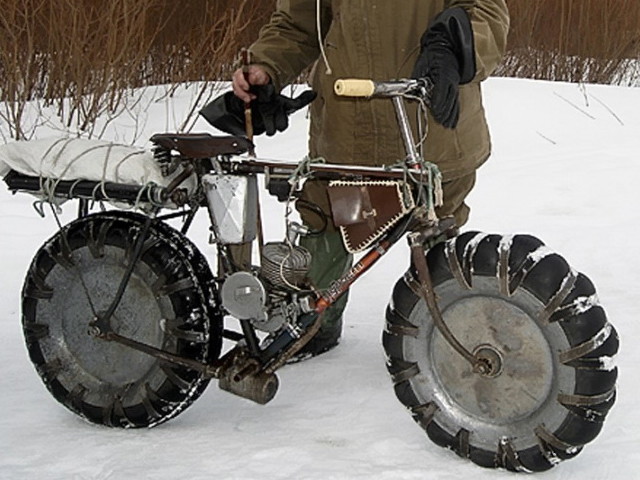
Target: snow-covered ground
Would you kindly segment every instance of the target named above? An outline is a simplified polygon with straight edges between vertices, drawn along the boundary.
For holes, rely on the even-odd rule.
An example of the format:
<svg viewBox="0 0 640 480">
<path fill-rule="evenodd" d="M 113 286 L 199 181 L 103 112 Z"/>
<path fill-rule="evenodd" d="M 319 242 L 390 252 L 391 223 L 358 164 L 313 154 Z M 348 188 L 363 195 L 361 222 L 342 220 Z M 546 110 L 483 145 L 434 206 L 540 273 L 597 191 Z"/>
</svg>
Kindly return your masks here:
<svg viewBox="0 0 640 480">
<path fill-rule="evenodd" d="M 44 387 L 27 357 L 20 325 L 20 292 L 25 271 L 38 246 L 57 229 L 51 215 L 39 219 L 26 195 L 13 196 L 0 187 L 0 411 L 0 479 L 176 479 L 387 479 L 508 478 L 511 473 L 483 470 L 430 443 L 394 396 L 380 340 L 385 308 L 393 285 L 408 263 L 405 246 L 400 245 L 354 288 L 347 312 L 344 338 L 338 349 L 318 358 L 280 370 L 281 387 L 273 402 L 263 407 L 220 391 L 214 383 L 190 409 L 172 421 L 152 430 L 112 430 L 87 424 L 56 403 Z M 635 369 L 640 363 L 640 350 L 634 346 L 640 334 L 635 303 L 640 293 L 640 264 L 637 253 L 640 217 L 640 88 L 585 86 L 493 78 L 485 84 L 486 103 L 494 140 L 494 156 L 480 171 L 477 186 L 471 196 L 472 218 L 466 228 L 498 233 L 534 233 L 594 281 L 609 317 L 621 336 L 619 395 L 600 436 L 577 457 L 538 477 L 546 479 L 640 479 L 640 409 L 636 408 L 640 385 Z M 258 154 L 267 158 L 298 159 L 305 155 L 307 122 L 303 112 L 294 115 L 292 127 L 282 135 L 258 140 Z M 127 128 L 126 119 L 114 123 L 122 129 L 138 127 L 142 138 L 169 129 L 189 100 L 178 97 L 171 109 L 163 104 L 152 104 L 144 122 Z M 269 199 L 264 207 L 269 239 L 282 237 L 281 208 Z M 202 213 L 190 236 L 207 255 L 207 217 Z M 72 220 L 75 206 L 67 206 L 63 217 Z M 210 130 L 200 122 L 193 131 Z"/>
</svg>

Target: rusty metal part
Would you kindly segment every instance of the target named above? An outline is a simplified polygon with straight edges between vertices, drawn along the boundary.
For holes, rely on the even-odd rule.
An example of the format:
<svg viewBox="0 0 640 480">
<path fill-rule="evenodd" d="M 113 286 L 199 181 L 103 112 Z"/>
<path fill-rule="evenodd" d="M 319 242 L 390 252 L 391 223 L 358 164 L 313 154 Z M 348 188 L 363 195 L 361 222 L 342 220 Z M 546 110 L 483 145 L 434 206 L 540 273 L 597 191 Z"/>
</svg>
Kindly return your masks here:
<svg viewBox="0 0 640 480">
<path fill-rule="evenodd" d="M 317 300 L 315 310 L 320 314 L 336 301 L 365 273 L 374 266 L 407 231 L 412 230 L 416 222 L 415 214 L 418 209 L 406 216 L 380 239 L 375 243 L 367 253 L 340 278 L 335 280 L 331 286 L 323 292 L 321 297 Z"/>
<path fill-rule="evenodd" d="M 266 404 L 274 398 L 279 386 L 279 381 L 273 371 L 266 371 L 262 369 L 262 364 L 244 349 L 240 348 L 235 348 L 230 351 L 221 359 L 211 364 L 207 364 L 173 354 L 154 347 L 120 335 L 112 331 L 108 332 L 100 332 L 99 328 L 95 325 L 90 328 L 89 333 L 102 340 L 113 342 L 123 345 L 169 363 L 200 372 L 206 378 L 219 378 L 219 387 L 223 390 L 253 401 L 259 404 Z"/>
<path fill-rule="evenodd" d="M 277 392 L 280 383 L 274 372 L 312 338 L 319 329 L 321 324 L 320 315 L 313 323 L 299 339 L 292 344 L 266 367 L 245 349 L 236 347 L 230 351 L 221 359 L 211 364 L 204 363 L 170 353 L 113 332 L 103 319 L 92 322 L 89 329 L 89 334 L 106 341 L 115 342 L 172 364 L 200 372 L 206 378 L 219 378 L 219 387 L 223 390 L 253 401 L 259 404 L 265 404 L 272 400 Z"/>
<path fill-rule="evenodd" d="M 308 343 L 319 330 L 322 322 L 322 314 L 318 314 L 311 325 L 305 329 L 305 333 L 268 364 L 267 368 L 265 368 L 265 372 L 273 374 L 278 369 L 281 367 L 307 343 Z"/>
<path fill-rule="evenodd" d="M 182 172 L 175 177 L 167 187 L 166 192 L 167 196 L 171 196 L 174 192 L 177 187 L 181 184 L 194 173 L 194 168 L 192 164 L 188 163 L 189 164 L 184 165 Z"/>
<path fill-rule="evenodd" d="M 220 362 L 210 365 L 187 358 L 176 355 L 137 341 L 120 335 L 112 331 L 104 333 L 100 332 L 96 326 L 91 326 L 89 333 L 102 340 L 115 342 L 167 362 L 200 372 L 207 378 L 218 378 L 222 369 Z"/>
<path fill-rule="evenodd" d="M 561 440 L 553 433 L 543 424 L 541 424 L 534 429 L 535 435 L 543 442 L 552 446 L 556 449 L 562 451 L 569 452 L 576 449 L 575 446 Z"/>
<path fill-rule="evenodd" d="M 463 346 L 452 333 L 444 321 L 443 317 L 438 305 L 426 259 L 424 247 L 424 239 L 430 237 L 424 233 L 417 232 L 409 235 L 412 258 L 413 263 L 417 271 L 419 280 L 419 286 L 418 290 L 425 301 L 429 311 L 438 330 L 443 336 L 449 345 L 468 362 L 473 366 L 474 372 L 486 375 L 490 373 L 490 366 L 488 362 L 477 357 Z"/>
<path fill-rule="evenodd" d="M 242 349 L 233 349 L 225 358 L 225 362 L 220 371 L 219 386 L 221 389 L 263 405 L 272 400 L 277 392 L 279 385 L 278 377 L 273 373 L 262 370 L 261 364 L 254 358 L 248 355 L 246 351 Z"/>
<path fill-rule="evenodd" d="M 332 164 L 315 163 L 311 163 L 308 168 L 315 178 L 331 180 L 343 180 L 347 178 L 398 179 L 403 179 L 406 173 L 404 169 L 400 167 L 388 168 L 390 167 L 374 167 Z M 229 172 L 241 174 L 250 173 L 267 173 L 271 176 L 283 176 L 288 178 L 299 166 L 299 162 L 288 162 L 256 158 L 234 158 L 229 164 Z"/>
<path fill-rule="evenodd" d="M 182 207 L 189 204 L 191 197 L 186 189 L 177 189 L 170 195 L 170 199 L 177 207 Z M 184 215 L 184 213 L 180 211 L 180 215 Z"/>
<path fill-rule="evenodd" d="M 163 202 L 170 200 L 176 205 L 180 207 L 186 205 L 189 201 L 190 197 L 186 189 L 177 188 L 195 172 L 194 166 L 190 163 L 185 163 L 183 169 L 171 182 L 163 193 Z"/>
</svg>

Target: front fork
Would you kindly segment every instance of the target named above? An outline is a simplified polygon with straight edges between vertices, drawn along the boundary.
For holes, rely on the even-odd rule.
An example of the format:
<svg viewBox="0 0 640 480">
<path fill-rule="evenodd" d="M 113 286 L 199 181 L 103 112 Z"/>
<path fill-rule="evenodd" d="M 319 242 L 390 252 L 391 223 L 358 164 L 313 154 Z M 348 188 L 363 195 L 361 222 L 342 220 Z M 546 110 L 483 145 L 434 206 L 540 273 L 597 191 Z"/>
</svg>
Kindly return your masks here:
<svg viewBox="0 0 640 480">
<path fill-rule="evenodd" d="M 430 314 L 437 329 L 449 345 L 470 364 L 474 373 L 489 377 L 495 374 L 500 367 L 493 357 L 488 355 L 482 350 L 474 354 L 464 347 L 451 331 L 445 322 L 438 304 L 427 262 L 425 247 L 431 239 L 425 239 L 423 232 L 414 232 L 409 235 L 412 263 L 416 270 L 418 278 L 409 277 L 410 287 L 413 291 L 423 298 Z"/>
</svg>

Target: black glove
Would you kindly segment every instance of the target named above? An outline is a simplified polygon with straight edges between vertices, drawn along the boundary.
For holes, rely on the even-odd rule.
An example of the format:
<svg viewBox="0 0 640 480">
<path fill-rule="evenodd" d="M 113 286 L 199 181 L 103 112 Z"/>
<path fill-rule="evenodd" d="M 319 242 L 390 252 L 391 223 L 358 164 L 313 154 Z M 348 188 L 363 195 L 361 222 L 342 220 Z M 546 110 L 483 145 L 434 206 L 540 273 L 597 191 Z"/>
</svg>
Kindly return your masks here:
<svg viewBox="0 0 640 480">
<path fill-rule="evenodd" d="M 316 93 L 311 90 L 307 90 L 295 98 L 286 97 L 275 92 L 275 87 L 271 84 L 261 86 L 252 86 L 250 91 L 258 97 L 251 104 L 252 119 L 254 135 L 259 135 L 266 132 L 268 136 L 274 135 L 277 131 L 282 132 L 289 126 L 288 116 L 307 105 L 316 98 Z M 213 100 L 199 112 L 211 125 L 229 134 L 240 136 L 245 136 L 245 105 L 243 101 L 235 96 L 233 92 L 228 92 Z"/>
<path fill-rule="evenodd" d="M 435 120 L 447 128 L 456 128 L 459 116 L 458 86 L 467 83 L 475 77 L 476 69 L 474 40 L 471 22 L 467 13 L 462 7 L 448 8 L 437 16 L 423 35 L 421 39 L 421 50 L 412 74 L 412 78 L 430 78 L 434 86 L 431 98 L 431 111 Z"/>
</svg>

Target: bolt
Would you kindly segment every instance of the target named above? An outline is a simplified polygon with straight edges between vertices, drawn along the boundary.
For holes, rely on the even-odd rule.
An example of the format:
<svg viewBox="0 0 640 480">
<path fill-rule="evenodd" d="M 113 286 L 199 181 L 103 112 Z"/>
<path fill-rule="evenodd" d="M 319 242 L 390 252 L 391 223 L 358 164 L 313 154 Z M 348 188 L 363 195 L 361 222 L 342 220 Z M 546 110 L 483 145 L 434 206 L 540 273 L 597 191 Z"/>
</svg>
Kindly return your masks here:
<svg viewBox="0 0 640 480">
<path fill-rule="evenodd" d="M 502 360 L 499 352 L 494 347 L 483 345 L 475 349 L 475 361 L 473 369 L 474 372 L 487 377 L 496 377 L 500 375 L 502 371 Z"/>
<path fill-rule="evenodd" d="M 475 362 L 473 369 L 474 373 L 477 373 L 484 376 L 486 375 L 490 375 L 493 370 L 491 363 L 487 359 L 481 358 L 476 360 L 476 364 Z"/>
</svg>

